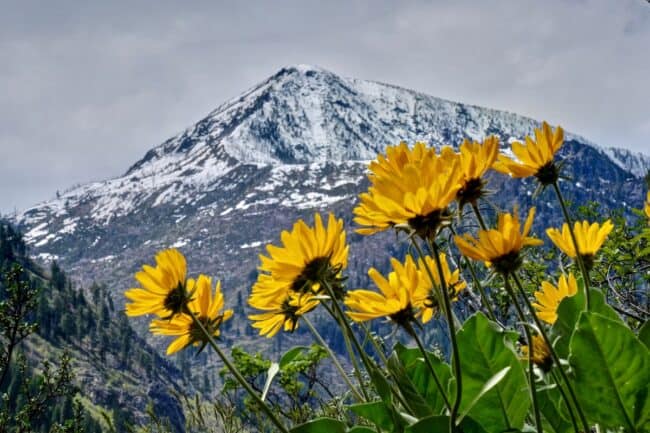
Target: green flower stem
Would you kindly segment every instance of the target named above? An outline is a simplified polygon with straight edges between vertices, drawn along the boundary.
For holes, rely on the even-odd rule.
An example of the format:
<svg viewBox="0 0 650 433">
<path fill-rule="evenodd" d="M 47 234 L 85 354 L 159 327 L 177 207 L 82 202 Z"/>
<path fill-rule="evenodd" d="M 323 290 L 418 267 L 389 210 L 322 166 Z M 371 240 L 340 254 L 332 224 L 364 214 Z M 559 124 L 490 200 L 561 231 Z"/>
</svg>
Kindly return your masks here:
<svg viewBox="0 0 650 433">
<path fill-rule="evenodd" d="M 428 368 L 434 379 L 436 385 L 443 398 L 446 407 L 450 412 L 452 407 L 447 395 L 446 391 L 437 375 L 433 365 L 429 357 L 421 340 L 413 328 L 409 323 L 406 328 L 407 332 L 412 336 L 424 358 L 426 364 Z"/>
<path fill-rule="evenodd" d="M 574 390 L 564 370 L 549 338 L 546 332 L 543 324 L 538 317 L 526 294 L 522 284 L 516 274 L 511 274 L 524 300 L 528 310 L 532 316 L 539 331 L 548 347 L 554 362 L 566 386 L 572 401 L 578 413 L 584 431 L 589 432 L 590 428 L 583 411 L 579 403 Z M 570 411 L 571 410 L 571 406 L 567 400 L 567 405 Z"/>
<path fill-rule="evenodd" d="M 576 260 L 583 276 L 586 302 L 586 309 L 590 311 L 590 281 L 589 274 L 579 250 L 577 240 L 574 231 L 573 222 L 569 214 L 567 209 L 557 181 L 554 181 L 553 186 L 554 190 L 558 198 L 566 222 L 568 226 L 576 254 Z"/>
<path fill-rule="evenodd" d="M 383 349 L 375 339 L 372 335 L 370 331 L 364 322 L 358 322 L 358 325 L 363 329 L 367 339 L 369 339 L 379 357 L 384 365 L 387 366 L 388 364 L 388 360 L 384 353 Z"/>
<path fill-rule="evenodd" d="M 341 330 L 346 348 L 351 361 L 353 365 L 353 372 L 359 384 L 360 388 L 365 400 L 369 402 L 369 395 L 365 387 L 363 379 L 361 375 L 361 369 L 357 357 L 354 352 L 347 330 L 345 326 L 331 308 L 325 302 L 321 302 L 323 306 L 330 315 L 338 324 Z"/>
<path fill-rule="evenodd" d="M 528 368 L 531 396 L 533 404 L 534 416 L 536 428 L 539 433 L 543 432 L 536 387 L 533 358 L 534 354 L 534 348 L 532 336 L 527 324 L 525 315 L 519 304 L 517 297 L 511 286 L 507 275 L 503 275 L 506 290 L 511 298 L 523 327 L 528 346 Z"/>
<path fill-rule="evenodd" d="M 477 204 L 474 202 L 475 203 L 471 203 L 471 206 L 479 224 L 482 230 L 488 230 L 488 228 L 481 214 Z"/>
<path fill-rule="evenodd" d="M 557 376 L 557 372 L 551 369 L 551 373 L 561 395 L 564 401 L 569 405 L 569 400 L 565 392 L 563 387 L 562 387 L 560 378 Z M 580 430 L 578 426 L 577 421 L 574 414 L 574 410 L 571 408 L 568 410 L 575 433 L 580 433 Z"/>
<path fill-rule="evenodd" d="M 447 286 L 444 275 L 437 245 L 433 239 L 429 239 L 430 243 L 437 268 L 440 282 L 440 288 L 441 296 L 448 325 L 453 354 L 452 358 L 455 374 L 456 372 L 456 393 L 455 400 L 450 411 L 450 432 L 456 432 L 456 420 L 462 397 L 462 374 L 459 351 L 456 336 L 456 328 L 455 323 L 456 319 L 453 312 Z M 418 243 L 413 240 L 414 245 L 421 257 L 433 286 L 437 286 L 433 274 L 426 264 L 424 255 Z"/>
<path fill-rule="evenodd" d="M 478 288 L 481 298 L 482 303 L 486 309 L 489 317 L 493 321 L 500 324 L 503 327 L 498 321 L 488 297 L 481 283 L 473 263 L 471 260 L 465 257 L 465 262 L 466 262 L 472 276 L 474 282 L 474 286 Z M 473 206 L 477 215 L 481 219 L 478 221 L 482 221 L 478 208 Z M 450 229 L 453 235 L 457 234 L 453 227 L 449 226 Z M 483 227 L 483 224 L 480 226 Z"/>
<path fill-rule="evenodd" d="M 238 370 L 235 365 L 233 365 L 224 353 L 223 353 L 214 340 L 212 335 L 208 332 L 201 321 L 197 319 L 194 314 L 190 314 L 194 322 L 199 328 L 207 340 L 207 341 L 238 381 L 261 407 L 278 429 L 284 433 L 289 433 L 289 431 L 276 415 L 272 409 L 268 406 L 248 383 Z"/>
<path fill-rule="evenodd" d="M 362 402 L 366 401 L 361 394 L 351 382 L 347 374 L 335 355 L 329 346 L 324 340 L 313 324 L 311 322 L 306 316 L 307 315 L 302 315 L 301 317 L 308 327 L 321 346 L 323 346 L 329 355 L 332 361 L 351 391 L 354 395 L 357 401 Z"/>
</svg>

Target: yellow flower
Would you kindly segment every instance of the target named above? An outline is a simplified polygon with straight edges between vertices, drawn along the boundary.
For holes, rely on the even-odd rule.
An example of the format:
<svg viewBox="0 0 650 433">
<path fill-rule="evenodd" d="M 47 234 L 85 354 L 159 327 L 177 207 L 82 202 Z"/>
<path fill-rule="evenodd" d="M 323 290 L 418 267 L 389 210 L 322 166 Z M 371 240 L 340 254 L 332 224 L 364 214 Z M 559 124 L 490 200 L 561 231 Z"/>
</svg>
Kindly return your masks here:
<svg viewBox="0 0 650 433">
<path fill-rule="evenodd" d="M 542 127 L 535 129 L 535 140 L 528 136 L 525 138 L 526 144 L 515 142 L 512 143 L 512 151 L 519 161 L 516 161 L 509 157 L 501 154 L 493 167 L 498 171 L 516 178 L 520 178 L 534 176 L 544 185 L 548 185 L 553 183 L 559 178 L 559 169 L 554 163 L 554 156 L 563 144 L 564 138 L 563 129 L 559 126 L 553 131 L 547 122 L 543 122 Z"/>
<path fill-rule="evenodd" d="M 499 141 L 497 136 L 490 136 L 481 143 L 465 140 L 460 147 L 460 167 L 463 173 L 462 185 L 457 193 L 457 197 L 461 208 L 467 203 L 476 204 L 477 200 L 482 197 L 485 193 L 484 189 L 486 182 L 483 178 L 484 174 L 491 168 L 495 161 L 499 152 Z"/>
<path fill-rule="evenodd" d="M 222 311 L 224 307 L 224 300 L 219 281 L 217 282 L 213 296 L 211 279 L 204 275 L 199 275 L 198 280 L 188 279 L 187 283 L 188 289 L 195 292 L 194 298 L 187 305 L 188 309 L 201 323 L 212 337 L 218 337 L 220 333 L 220 327 L 222 323 L 230 318 L 233 314 L 232 310 Z M 189 314 L 177 314 L 169 320 L 161 319 L 153 320 L 150 325 L 150 330 L 153 334 L 173 336 L 178 336 L 167 348 L 167 356 L 175 353 L 192 344 L 196 346 L 207 344 L 208 339 Z"/>
<path fill-rule="evenodd" d="M 382 293 L 362 289 L 349 291 L 345 299 L 345 304 L 351 310 L 346 313 L 355 321 L 364 321 L 382 317 L 386 317 L 401 325 L 407 325 L 417 317 L 422 315 L 422 309 L 432 293 L 432 284 L 426 275 L 418 269 L 414 259 L 408 254 L 404 264 L 394 258 L 390 258 L 393 271 L 389 273 L 387 279 L 373 267 L 367 273 Z M 428 314 L 429 320 L 432 314 Z"/>
<path fill-rule="evenodd" d="M 650 219 L 650 191 L 648 191 L 646 198 L 644 209 L 644 211 L 647 217 Z"/>
<path fill-rule="evenodd" d="M 518 211 L 516 207 L 513 215 L 506 213 L 499 214 L 497 229 L 478 230 L 478 239 L 468 234 L 453 237 L 462 254 L 472 259 L 484 261 L 487 266 L 493 266 L 499 272 L 505 274 L 511 273 L 521 265 L 520 251 L 527 246 L 536 246 L 544 243 L 539 239 L 527 236 L 532 226 L 535 211 L 534 207 L 530 209 L 522 231 L 520 225 Z"/>
<path fill-rule="evenodd" d="M 265 311 L 264 313 L 249 315 L 249 319 L 253 321 L 253 327 L 260 330 L 260 335 L 264 335 L 269 338 L 274 336 L 282 329 L 288 332 L 293 332 L 298 326 L 299 317 L 316 308 L 319 302 L 312 294 L 300 294 L 291 292 L 283 299 L 276 297 L 264 302 L 255 303 L 251 305 L 258 309 Z"/>
<path fill-rule="evenodd" d="M 613 228 L 612 222 L 608 220 L 601 225 L 594 223 L 590 225 L 587 221 L 575 222 L 574 227 L 574 233 L 578 246 L 578 250 L 589 270 L 593 264 L 593 258 L 602 245 Z M 556 246 L 567 255 L 572 258 L 576 258 L 576 252 L 569 228 L 569 224 L 564 223 L 561 230 L 554 228 L 548 228 L 546 231 L 547 235 Z"/>
<path fill-rule="evenodd" d="M 308 226 L 302 219 L 295 223 L 291 232 L 285 231 L 281 233 L 282 246 L 267 245 L 268 256 L 260 255 L 261 264 L 259 277 L 252 290 L 252 297 L 273 298 L 284 300 L 291 291 L 301 294 L 312 293 L 317 294 L 322 293 L 323 289 L 322 285 L 326 283 L 331 285 L 335 292 L 342 290 L 339 286 L 340 280 L 340 273 L 347 265 L 349 247 L 346 243 L 346 236 L 343 226 L 343 220 L 337 218 L 330 212 L 327 227 L 324 227 L 320 214 L 315 214 L 315 223 L 313 228 Z"/>
<path fill-rule="evenodd" d="M 557 318 L 557 309 L 562 300 L 566 297 L 572 296 L 576 294 L 578 289 L 577 282 L 573 274 L 569 272 L 568 279 L 565 275 L 560 276 L 557 287 L 548 282 L 542 282 L 542 290 L 534 293 L 537 303 L 532 303 L 537 311 L 537 316 L 542 320 L 550 324 L 554 324 Z"/>
<path fill-rule="evenodd" d="M 131 316 L 150 314 L 155 314 L 161 317 L 165 316 L 170 317 L 182 311 L 187 303 L 191 295 L 186 288 L 186 261 L 183 255 L 176 249 L 169 249 L 160 252 L 155 256 L 156 268 L 145 264 L 142 271 L 136 273 L 135 278 L 140 284 L 142 288 L 133 288 L 125 292 L 125 296 L 133 302 L 126 305 L 126 315 Z"/>
<path fill-rule="evenodd" d="M 360 204 L 354 210 L 356 224 L 366 227 L 356 230 L 361 234 L 371 234 L 394 227 L 409 227 L 423 237 L 428 237 L 435 234 L 440 226 L 448 219 L 447 207 L 453 201 L 460 186 L 462 173 L 458 168 L 459 160 L 447 151 L 439 156 L 433 148 L 428 148 L 422 143 L 417 143 L 412 150 L 403 143 L 398 146 L 388 146 L 385 157 L 380 154 L 376 161 L 369 165 L 370 173 L 369 178 L 371 185 L 367 192 L 360 195 Z"/>
<path fill-rule="evenodd" d="M 550 372 L 553 362 L 549 348 L 545 341 L 542 337 L 536 335 L 532 337 L 532 345 L 533 349 L 532 354 L 532 362 L 545 372 Z M 528 356 L 528 346 L 524 344 L 521 348 L 523 356 L 527 358 Z"/>
<path fill-rule="evenodd" d="M 348 292 L 345 301 L 346 306 L 351 310 L 346 313 L 355 321 L 365 321 L 383 317 L 387 317 L 396 323 L 409 329 L 409 323 L 419 317 L 423 323 L 428 322 L 437 310 L 437 302 L 435 298 L 431 281 L 424 267 L 424 262 L 420 259 L 417 264 L 411 256 L 407 255 L 404 264 L 392 257 L 391 262 L 393 271 L 389 273 L 387 279 L 373 267 L 367 273 L 381 292 L 360 289 Z M 444 278 L 448 288 L 454 298 L 467 285 L 460 279 L 459 270 L 451 272 L 444 253 L 440 255 Z M 435 282 L 438 286 L 441 281 L 434 260 L 428 256 L 424 258 L 431 271 Z"/>
</svg>

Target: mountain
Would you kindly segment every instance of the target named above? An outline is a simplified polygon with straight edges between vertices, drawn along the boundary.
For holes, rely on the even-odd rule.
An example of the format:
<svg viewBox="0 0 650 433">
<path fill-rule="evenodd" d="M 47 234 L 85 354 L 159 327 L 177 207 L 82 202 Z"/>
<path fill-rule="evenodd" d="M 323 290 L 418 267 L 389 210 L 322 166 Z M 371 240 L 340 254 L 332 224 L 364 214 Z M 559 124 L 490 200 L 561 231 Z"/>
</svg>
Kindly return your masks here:
<svg viewBox="0 0 650 433">
<path fill-rule="evenodd" d="M 133 274 L 145 262 L 150 262 L 157 250 L 174 245 L 187 255 L 190 273 L 205 272 L 221 279 L 231 304 L 248 289 L 256 274 L 257 257 L 267 242 L 278 242 L 280 230 L 288 229 L 298 217 L 311 218 L 314 212 L 331 210 L 344 218 L 351 234 L 350 285 L 366 284 L 365 273 L 370 264 L 379 265 L 389 262 L 385 248 L 396 253 L 391 234 L 366 238 L 352 233 L 351 211 L 359 193 L 367 187 L 366 164 L 391 143 L 423 141 L 435 146 L 450 144 L 457 146 L 464 138 L 479 139 L 492 134 L 499 136 L 505 149 L 513 139 L 524 139 L 540 122 L 516 114 L 444 100 L 400 87 L 344 77 L 316 67 L 301 65 L 283 68 L 268 79 L 222 105 L 195 124 L 146 153 L 120 177 L 75 187 L 51 200 L 21 212 L 12 219 L 26 234 L 26 240 L 35 256 L 45 260 L 57 259 L 75 278 L 85 282 L 105 280 L 123 303 L 122 291 L 133 284 Z M 597 146 L 576 135 L 568 133 L 561 154 L 567 161 L 563 171 L 572 179 L 561 182 L 569 198 L 575 202 L 598 201 L 604 209 L 642 205 L 643 189 L 641 177 L 650 169 L 650 158 L 627 151 Z M 512 181 L 495 173 L 489 186 L 497 192 L 491 199 L 494 204 L 510 207 L 514 200 L 527 207 L 533 204 L 534 183 L 530 180 Z M 546 191 L 535 202 L 538 206 L 538 221 L 558 222 L 559 210 Z M 243 320 L 234 325 L 236 333 L 244 332 L 247 324 Z"/>
</svg>

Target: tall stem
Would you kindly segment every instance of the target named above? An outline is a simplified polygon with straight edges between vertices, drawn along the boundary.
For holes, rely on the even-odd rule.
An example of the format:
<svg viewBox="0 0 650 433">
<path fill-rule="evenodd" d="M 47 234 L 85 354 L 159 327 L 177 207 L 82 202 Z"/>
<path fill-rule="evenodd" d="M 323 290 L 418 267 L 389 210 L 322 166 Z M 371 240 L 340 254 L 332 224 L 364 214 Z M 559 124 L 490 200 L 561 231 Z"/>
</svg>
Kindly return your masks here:
<svg viewBox="0 0 650 433">
<path fill-rule="evenodd" d="M 273 411 L 261 398 L 240 373 L 236 366 L 232 364 L 225 354 L 223 353 L 214 340 L 212 335 L 208 332 L 201 321 L 197 319 L 194 314 L 189 314 L 192 318 L 195 325 L 197 325 L 210 345 L 237 380 L 251 396 L 260 406 L 279 430 L 284 433 L 289 433 L 289 431 L 277 417 Z"/>
<path fill-rule="evenodd" d="M 370 341 L 377 354 L 382 361 L 383 365 L 387 366 L 389 360 L 387 359 L 383 349 L 372 335 L 370 331 L 366 325 L 362 322 L 358 322 L 358 325 L 363 329 L 366 336 Z"/>
<path fill-rule="evenodd" d="M 471 203 L 471 206 L 473 210 L 479 224 L 482 230 L 488 230 L 487 226 L 481 214 L 477 204 L 475 203 Z"/>
<path fill-rule="evenodd" d="M 522 284 L 516 274 L 512 274 L 513 279 L 515 282 L 535 323 L 547 346 L 548 347 L 554 362 L 569 392 L 572 401 L 578 413 L 585 432 L 589 432 L 590 428 L 583 411 L 579 403 L 574 390 L 564 370 L 549 338 L 546 332 L 543 324 L 538 317 L 526 294 Z M 571 410 L 571 406 L 567 400 L 567 406 L 569 410 Z"/>
<path fill-rule="evenodd" d="M 511 298 L 516 309 L 519 319 L 522 323 L 528 346 L 528 368 L 531 396 L 533 404 L 535 422 L 538 433 L 542 433 L 542 426 L 536 387 L 533 358 L 534 354 L 534 348 L 532 336 L 526 322 L 526 317 L 518 302 L 517 297 L 510 284 L 508 276 L 504 275 L 504 281 L 506 290 Z"/>
<path fill-rule="evenodd" d="M 575 236 L 573 224 L 572 220 L 569 214 L 562 195 L 557 180 L 553 184 L 554 190 L 559 200 L 564 217 L 569 229 L 576 255 L 575 261 L 576 260 L 583 276 L 586 302 L 586 309 L 589 310 L 591 305 L 590 300 L 590 281 L 589 274 L 579 250 L 577 240 Z"/>
<path fill-rule="evenodd" d="M 346 348 L 347 351 L 354 368 L 353 372 L 359 384 L 360 389 L 363 394 L 365 400 L 368 401 L 369 395 L 365 388 L 364 382 L 361 373 L 361 369 L 357 358 L 354 352 L 345 324 L 341 323 L 341 320 L 335 312 L 324 302 L 321 302 L 323 306 L 333 319 L 338 323 L 341 330 Z"/>
<path fill-rule="evenodd" d="M 442 299 L 449 330 L 450 340 L 452 347 L 452 359 L 456 376 L 456 394 L 454 402 L 450 411 L 450 432 L 456 431 L 456 420 L 462 397 L 462 375 L 459 350 L 456 338 L 455 320 L 444 275 L 437 245 L 434 240 L 430 240 L 433 254 L 436 264 L 440 282 L 440 296 Z M 435 288 L 437 285 L 432 273 L 426 264 L 425 256 L 417 242 L 413 239 L 413 243 L 424 264 L 432 284 Z"/>
<path fill-rule="evenodd" d="M 313 324 L 311 322 L 305 315 L 301 316 L 302 320 L 306 323 L 308 327 L 321 346 L 324 347 L 341 376 L 348 386 L 350 390 L 354 395 L 358 402 L 362 402 L 366 401 L 360 393 L 356 388 L 351 382 L 347 374 L 335 355 L 329 346 L 324 340 Z"/>
<path fill-rule="evenodd" d="M 551 370 L 551 373 L 555 382 L 556 382 L 558 389 L 564 401 L 569 405 L 569 400 L 562 386 L 560 378 L 558 378 L 557 373 L 553 370 Z M 574 410 L 571 408 L 568 410 L 575 433 L 580 433 L 580 431 L 574 414 Z"/>
<path fill-rule="evenodd" d="M 452 407 L 447 396 L 447 393 L 440 380 L 438 377 L 433 365 L 421 340 L 413 328 L 409 323 L 406 328 L 407 332 L 413 337 L 418 347 L 424 358 L 426 364 L 443 399 L 446 407 L 451 412 Z"/>
</svg>

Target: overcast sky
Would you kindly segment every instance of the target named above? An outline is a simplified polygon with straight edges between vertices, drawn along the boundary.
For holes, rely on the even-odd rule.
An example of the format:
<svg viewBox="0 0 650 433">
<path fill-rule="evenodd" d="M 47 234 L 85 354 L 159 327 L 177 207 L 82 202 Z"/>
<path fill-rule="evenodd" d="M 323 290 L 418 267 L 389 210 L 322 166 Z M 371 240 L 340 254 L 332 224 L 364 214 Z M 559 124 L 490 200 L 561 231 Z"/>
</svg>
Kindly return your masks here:
<svg viewBox="0 0 650 433">
<path fill-rule="evenodd" d="M 602 145 L 624 147 L 650 154 L 650 3 L 644 0 L 550 0 L 390 2 L 375 1 L 176 1 L 58 1 L 0 0 L 0 214 L 24 209 L 76 183 L 119 176 L 145 152 L 196 121 L 224 101 L 274 73 L 283 65 L 302 63 L 318 65 L 341 75 L 392 83 L 440 97 L 506 110 L 559 124 Z"/>
</svg>

